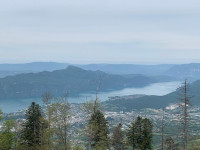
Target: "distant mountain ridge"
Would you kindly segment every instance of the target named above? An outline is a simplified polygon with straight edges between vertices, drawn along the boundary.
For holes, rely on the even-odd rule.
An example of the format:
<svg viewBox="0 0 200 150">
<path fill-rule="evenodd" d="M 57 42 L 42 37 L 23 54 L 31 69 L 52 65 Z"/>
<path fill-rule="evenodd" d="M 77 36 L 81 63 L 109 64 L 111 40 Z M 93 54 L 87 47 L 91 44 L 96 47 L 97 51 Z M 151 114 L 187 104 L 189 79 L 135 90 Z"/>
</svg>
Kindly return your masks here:
<svg viewBox="0 0 200 150">
<path fill-rule="evenodd" d="M 95 71 L 99 70 L 106 73 L 113 74 L 127 75 L 130 74 L 142 74 L 146 76 L 171 76 L 171 77 L 183 80 L 183 79 L 187 78 L 193 81 L 199 79 L 200 79 L 200 63 L 193 63 L 189 64 L 185 64 L 179 65 L 171 64 L 151 65 L 128 64 L 90 64 L 84 65 L 76 64 L 72 66 L 76 66 L 85 70 Z M 67 67 L 72 64 L 65 63 L 47 62 L 32 62 L 34 63 L 20 64 L 0 64 L 0 78 L 5 77 L 11 75 L 15 75 L 23 73 L 36 73 L 44 71 L 52 71 L 59 70 L 67 68 Z"/>
<path fill-rule="evenodd" d="M 107 73 L 114 74 L 135 74 L 154 75 L 159 75 L 166 71 L 172 67 L 175 65 L 172 65 L 146 65 L 126 64 L 88 64 L 84 65 L 74 64 L 65 63 L 47 62 L 32 62 L 34 63 L 18 64 L 0 64 L 0 77 L 4 77 L 8 75 L 14 75 L 22 73 L 33 73 L 45 71 L 52 71 L 57 70 L 64 69 L 68 66 L 71 65 L 79 67 L 85 70 L 89 70 L 94 71 L 100 70 Z"/>
<path fill-rule="evenodd" d="M 169 75 L 174 77 L 178 77 L 183 79 L 187 78 L 194 79 L 200 79 L 200 63 L 193 63 L 189 64 L 185 64 L 179 65 L 174 66 L 165 72 L 166 75 Z"/>
<path fill-rule="evenodd" d="M 5 77 L 7 76 L 20 74 L 25 73 L 33 73 L 45 71 L 51 71 L 58 70 L 66 68 L 69 64 L 65 63 L 46 62 L 32 62 L 34 63 L 18 64 L 0 64 L 0 77 Z"/>
<path fill-rule="evenodd" d="M 176 65 L 172 64 L 168 64 L 154 65 L 149 65 L 131 64 L 89 64 L 87 65 L 81 65 L 80 67 L 86 70 L 91 70 L 93 71 L 100 70 L 107 73 L 118 74 L 136 74 L 153 75 L 163 75 L 164 71 L 165 72 L 172 67 Z"/>
<path fill-rule="evenodd" d="M 174 79 L 166 77 L 160 79 L 159 77 L 150 77 L 142 75 L 136 75 L 128 77 L 122 75 L 108 74 L 101 71 L 89 71 L 73 66 L 68 66 L 66 69 L 58 70 L 51 72 L 47 71 L 36 73 L 27 73 L 14 76 L 10 76 L 0 79 L 0 99 L 23 98 L 39 98 L 42 94 L 46 92 L 50 92 L 55 95 L 63 95 L 66 91 L 70 91 L 70 95 L 74 95 L 82 93 L 87 92 L 95 91 L 97 85 L 95 84 L 99 76 L 100 76 L 102 80 L 101 87 L 101 91 L 116 90 L 131 87 L 142 87 L 153 83 L 162 82 L 166 82 Z"/>
</svg>

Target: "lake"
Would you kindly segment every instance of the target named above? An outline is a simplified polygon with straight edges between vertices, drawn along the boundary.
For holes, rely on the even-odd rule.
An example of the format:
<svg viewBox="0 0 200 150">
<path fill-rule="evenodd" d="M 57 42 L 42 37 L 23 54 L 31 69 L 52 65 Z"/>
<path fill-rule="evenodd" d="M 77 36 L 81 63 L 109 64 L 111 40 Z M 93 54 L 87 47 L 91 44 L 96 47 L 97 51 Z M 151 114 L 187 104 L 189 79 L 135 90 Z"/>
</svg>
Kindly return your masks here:
<svg viewBox="0 0 200 150">
<path fill-rule="evenodd" d="M 109 97 L 118 96 L 132 95 L 137 94 L 156 95 L 162 96 L 174 91 L 180 86 L 181 82 L 166 82 L 162 83 L 155 83 L 142 88 L 127 88 L 120 90 L 105 92 L 99 93 L 98 95 L 99 99 L 103 101 L 108 100 Z M 42 103 L 41 100 L 42 99 L 19 99 L 17 100 L 10 100 L 0 101 L 0 107 L 5 113 L 14 112 L 24 109 L 25 109 L 29 106 L 32 101 L 34 101 L 40 104 Z M 70 97 L 68 101 L 71 103 L 81 103 L 90 100 L 95 99 L 95 94 L 89 93 L 83 93 L 76 97 Z"/>
</svg>

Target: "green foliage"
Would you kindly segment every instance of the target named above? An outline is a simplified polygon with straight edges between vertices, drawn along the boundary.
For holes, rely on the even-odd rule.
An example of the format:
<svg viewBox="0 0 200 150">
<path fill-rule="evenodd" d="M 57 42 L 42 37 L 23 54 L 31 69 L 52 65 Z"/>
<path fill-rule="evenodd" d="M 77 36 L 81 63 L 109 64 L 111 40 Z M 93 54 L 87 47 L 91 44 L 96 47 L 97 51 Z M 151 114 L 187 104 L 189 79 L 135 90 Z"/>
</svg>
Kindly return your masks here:
<svg viewBox="0 0 200 150">
<path fill-rule="evenodd" d="M 47 92 L 48 93 L 44 93 L 42 96 L 42 100 L 45 105 L 46 109 L 45 112 L 45 117 L 48 123 L 48 127 L 44 130 L 44 142 L 47 150 L 48 150 L 52 149 L 53 145 L 53 141 L 54 129 L 52 125 L 53 121 L 53 113 L 54 109 L 52 105 L 53 99 L 54 99 L 51 93 Z"/>
<path fill-rule="evenodd" d="M 5 150 L 9 150 L 14 147 L 16 134 L 14 131 L 12 131 L 15 127 L 16 126 L 15 121 L 11 119 L 12 120 L 6 120 L 3 125 L 2 130 L 2 132 L 0 134 L 0 149 Z"/>
<path fill-rule="evenodd" d="M 2 131 L 7 133 L 10 132 L 12 132 L 10 131 L 16 127 L 16 123 L 14 119 L 13 121 L 12 117 L 10 120 L 6 120 L 3 125 L 2 130 Z"/>
<path fill-rule="evenodd" d="M 178 150 L 178 143 L 177 145 L 171 137 L 168 137 L 165 141 L 165 148 L 168 150 Z"/>
<path fill-rule="evenodd" d="M 9 150 L 13 147 L 15 140 L 14 142 L 16 134 L 13 132 L 7 132 L 9 133 L 4 132 L 0 134 L 0 149 L 5 150 Z"/>
<path fill-rule="evenodd" d="M 102 111 L 103 107 L 100 100 L 96 99 L 96 100 L 87 101 L 87 102 L 83 104 L 82 108 L 85 113 L 90 117 L 91 115 L 95 113 L 95 111 L 99 110 Z"/>
<path fill-rule="evenodd" d="M 47 123 L 42 116 L 42 114 L 40 106 L 34 102 L 33 101 L 31 105 L 29 108 L 26 112 L 26 121 L 23 125 L 23 129 L 21 133 L 21 141 L 23 146 L 30 148 L 28 149 L 32 149 L 36 150 L 39 149 L 44 145 L 43 140 L 44 131 L 47 127 L 48 125 Z"/>
<path fill-rule="evenodd" d="M 3 118 L 3 113 L 1 109 L 0 110 L 0 122 Z"/>
<path fill-rule="evenodd" d="M 199 140 L 197 141 L 192 142 L 190 147 L 189 150 L 200 150 L 200 145 Z"/>
<path fill-rule="evenodd" d="M 76 146 L 72 149 L 75 150 L 84 150 L 82 146 Z"/>
<path fill-rule="evenodd" d="M 146 118 L 144 119 L 142 119 L 142 136 L 143 134 L 142 140 L 142 144 L 141 149 L 150 149 L 148 150 L 152 149 L 152 135 L 153 137 L 152 132 L 153 126 L 150 120 Z"/>
<path fill-rule="evenodd" d="M 145 118 L 146 119 L 142 119 L 142 118 L 138 116 L 135 122 L 132 122 L 128 129 L 127 136 L 127 143 L 134 149 L 151 150 L 152 148 L 152 128 L 153 128 L 152 124 L 150 120 Z"/>
<path fill-rule="evenodd" d="M 68 150 L 70 147 L 70 143 L 68 135 L 68 133 L 70 122 L 71 114 L 70 110 L 71 106 L 70 105 L 67 101 L 67 95 L 56 99 L 56 102 L 52 103 L 51 107 L 52 111 L 52 116 L 53 114 L 52 121 L 54 131 L 53 132 L 55 136 L 54 139 L 55 137 L 54 143 L 56 143 L 56 147 L 61 150 Z"/>
<path fill-rule="evenodd" d="M 99 110 L 97 110 L 91 117 L 90 121 L 89 119 L 89 124 L 91 127 L 94 134 L 93 138 L 92 139 L 92 145 L 95 149 L 96 150 L 106 150 L 109 146 L 109 142 L 108 133 L 109 135 L 108 127 L 108 123 L 104 116 L 104 114 Z"/>
<path fill-rule="evenodd" d="M 114 127 L 113 131 L 112 140 L 112 144 L 115 150 L 120 150 L 124 149 L 124 134 L 122 130 L 122 124 L 120 123 L 115 127 Z"/>
</svg>

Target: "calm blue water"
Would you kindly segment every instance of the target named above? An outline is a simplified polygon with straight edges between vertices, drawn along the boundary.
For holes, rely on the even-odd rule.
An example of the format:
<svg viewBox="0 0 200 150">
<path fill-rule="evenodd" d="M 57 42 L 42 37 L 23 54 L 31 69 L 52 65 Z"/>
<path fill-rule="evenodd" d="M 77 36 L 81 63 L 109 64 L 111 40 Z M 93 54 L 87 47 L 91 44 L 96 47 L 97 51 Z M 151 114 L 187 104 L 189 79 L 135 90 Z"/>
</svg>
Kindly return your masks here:
<svg viewBox="0 0 200 150">
<path fill-rule="evenodd" d="M 121 96 L 139 94 L 154 95 L 158 95 L 160 96 L 165 95 L 176 90 L 180 85 L 182 83 L 178 82 L 167 82 L 163 83 L 158 83 L 152 84 L 148 86 L 141 88 L 128 88 L 121 90 L 107 92 L 101 93 L 98 94 L 99 99 L 100 99 L 103 101 L 108 100 L 108 97 L 117 96 Z M 26 109 L 31 103 L 33 101 L 38 102 L 36 103 L 42 104 L 41 99 L 17 99 L 19 100 L 14 100 L 10 101 L 6 100 L 7 101 L 0 101 L 0 107 L 5 113 L 14 112 L 19 110 Z M 72 103 L 81 103 L 90 100 L 95 99 L 95 94 L 89 93 L 83 93 L 85 94 L 80 94 L 80 96 L 76 97 L 70 97 L 68 101 Z"/>
</svg>

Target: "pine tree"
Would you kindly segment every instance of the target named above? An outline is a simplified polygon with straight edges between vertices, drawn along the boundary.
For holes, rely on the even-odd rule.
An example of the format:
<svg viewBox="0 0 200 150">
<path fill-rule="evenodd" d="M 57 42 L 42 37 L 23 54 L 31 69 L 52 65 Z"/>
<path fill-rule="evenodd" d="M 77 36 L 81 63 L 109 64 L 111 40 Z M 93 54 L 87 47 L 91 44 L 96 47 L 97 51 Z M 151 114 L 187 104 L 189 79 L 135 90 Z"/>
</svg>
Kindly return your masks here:
<svg viewBox="0 0 200 150">
<path fill-rule="evenodd" d="M 152 130 L 153 126 L 150 120 L 146 118 L 142 120 L 142 144 L 141 149 L 147 150 L 151 150 L 152 148 Z"/>
<path fill-rule="evenodd" d="M 41 149 L 39 148 L 43 146 L 43 137 L 44 129 L 46 129 L 48 127 L 47 124 L 42 116 L 41 108 L 38 103 L 37 105 L 34 101 L 31 105 L 26 112 L 25 117 L 26 115 L 26 121 L 23 125 L 23 129 L 21 133 L 21 135 L 22 145 L 23 145 L 28 149 L 32 150 L 36 150 Z"/>
<path fill-rule="evenodd" d="M 143 119 L 139 116 L 138 116 L 135 122 L 132 122 L 128 129 L 127 136 L 127 143 L 131 146 L 133 150 L 136 149 L 147 150 L 151 150 L 152 148 L 152 126 L 153 128 L 151 121 L 148 119 L 147 118 Z"/>
<path fill-rule="evenodd" d="M 89 121 L 94 113 L 98 110 L 102 111 L 100 110 L 102 110 L 102 106 L 100 100 L 99 101 L 97 94 L 96 96 L 96 100 L 92 100 L 87 102 L 83 104 L 82 109 L 84 113 L 85 113 L 87 118 L 86 117 L 87 121 Z M 94 130 L 95 127 L 94 124 L 88 124 L 86 128 L 86 132 L 88 141 L 88 144 L 89 150 L 93 149 L 92 148 L 92 141 L 94 137 L 94 133 L 95 134 L 93 130 Z"/>
<path fill-rule="evenodd" d="M 97 110 L 91 117 L 91 119 L 89 121 L 89 125 L 92 126 L 92 129 L 94 133 L 94 136 L 92 140 L 92 145 L 95 149 L 96 150 L 106 150 L 109 146 L 109 142 L 108 133 L 109 135 L 108 127 L 108 123 L 104 116 L 104 114 L 99 110 Z"/>
<path fill-rule="evenodd" d="M 141 119 L 141 117 L 137 117 L 137 118 L 136 122 L 132 122 L 130 126 L 128 127 L 127 136 L 127 141 L 128 145 L 130 145 L 131 146 L 133 150 L 137 148 L 138 147 L 137 142 L 138 144 L 138 140 L 139 134 L 137 125 L 138 127 L 139 125 L 139 123 Z"/>
<path fill-rule="evenodd" d="M 136 148 L 136 142 L 135 129 L 136 131 L 135 126 L 135 122 L 132 122 L 130 126 L 129 125 L 128 129 L 126 137 L 127 135 L 127 141 L 128 145 L 132 147 L 133 150 Z"/>
<path fill-rule="evenodd" d="M 116 150 L 123 150 L 124 148 L 124 134 L 122 130 L 122 124 L 120 123 L 115 127 L 114 127 L 113 131 L 112 140 L 112 144 L 115 149 Z"/>
</svg>

